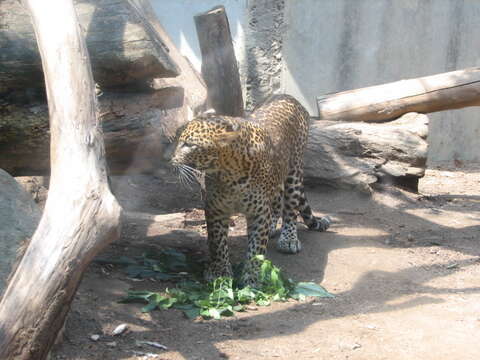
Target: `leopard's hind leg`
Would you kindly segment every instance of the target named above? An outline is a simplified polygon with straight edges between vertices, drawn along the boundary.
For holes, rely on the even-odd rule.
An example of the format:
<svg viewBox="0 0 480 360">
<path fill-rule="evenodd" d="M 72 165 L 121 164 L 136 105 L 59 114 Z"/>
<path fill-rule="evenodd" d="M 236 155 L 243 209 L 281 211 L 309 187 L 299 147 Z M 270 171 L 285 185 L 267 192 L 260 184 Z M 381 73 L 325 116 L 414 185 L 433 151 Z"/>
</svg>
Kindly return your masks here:
<svg viewBox="0 0 480 360">
<path fill-rule="evenodd" d="M 298 253 L 301 249 L 301 244 L 298 238 L 297 231 L 297 226 L 296 222 L 297 212 L 300 202 L 300 188 L 303 179 L 301 173 L 296 169 L 294 169 L 289 172 L 284 185 L 283 209 L 282 216 L 282 227 L 280 235 L 277 241 L 277 249 L 282 252 L 287 253 Z"/>
<path fill-rule="evenodd" d="M 308 228 L 312 230 L 321 231 L 327 230 L 331 223 L 331 219 L 327 216 L 326 217 L 316 218 L 313 214 L 305 195 L 303 183 L 303 166 L 296 166 L 287 176 L 285 183 L 283 210 L 283 224 L 280 236 L 277 242 L 277 249 L 282 252 L 289 253 L 298 253 L 301 249 L 301 243 L 298 238 L 296 222 L 297 214 L 299 212 Z"/>
</svg>

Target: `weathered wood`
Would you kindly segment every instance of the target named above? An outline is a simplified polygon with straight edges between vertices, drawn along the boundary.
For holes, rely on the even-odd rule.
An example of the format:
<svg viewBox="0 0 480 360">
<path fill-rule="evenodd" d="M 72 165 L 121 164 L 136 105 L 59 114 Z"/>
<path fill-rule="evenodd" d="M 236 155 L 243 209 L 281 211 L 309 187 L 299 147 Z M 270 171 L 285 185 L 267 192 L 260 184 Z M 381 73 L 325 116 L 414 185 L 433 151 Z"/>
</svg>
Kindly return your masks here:
<svg viewBox="0 0 480 360">
<path fill-rule="evenodd" d="M 102 134 L 96 115 L 94 86 L 87 49 L 77 20 L 72 0 L 25 0 L 24 3 L 31 13 L 42 60 L 50 109 L 52 167 L 49 194 L 41 221 L 22 259 L 9 283 L 0 305 L 0 359 L 5 360 L 41 360 L 45 359 L 63 323 L 83 273 L 92 258 L 119 234 L 120 207 L 110 192 L 107 182 Z"/>
<path fill-rule="evenodd" d="M 371 185 L 380 182 L 387 182 L 403 186 L 416 191 L 419 179 L 423 176 L 426 168 L 427 152 L 428 117 L 422 114 L 408 113 L 399 119 L 385 124 L 353 123 L 341 123 L 330 121 L 315 121 L 311 124 L 308 144 L 305 156 L 305 176 L 308 183 L 325 184 L 337 187 L 354 187 L 368 191 Z"/>
<path fill-rule="evenodd" d="M 146 0 L 130 0 L 131 4 L 147 21 L 170 50 L 169 54 L 182 73 L 175 78 L 155 78 L 150 88 L 140 91 L 123 93 L 106 91 L 99 98 L 99 107 L 105 138 L 107 159 L 110 174 L 141 173 L 153 173 L 164 163 L 163 153 L 176 129 L 184 123 L 195 113 L 204 110 L 207 97 L 206 87 L 201 77 L 193 68 L 186 58 L 181 55 L 155 16 L 150 3 Z M 47 106 L 44 102 L 29 98 L 30 94 L 19 91 L 0 101 L 0 167 L 16 176 L 27 175 L 49 175 L 49 131 Z"/>
<path fill-rule="evenodd" d="M 336 93 L 318 97 L 317 102 L 320 119 L 333 120 L 377 122 L 392 120 L 408 112 L 428 113 L 440 111 L 480 105 L 480 68 L 470 68 L 463 70 L 450 72 L 414 79 L 404 80 L 385 84 Z"/>
<path fill-rule="evenodd" d="M 162 155 L 171 138 L 175 133 L 176 129 L 184 123 L 188 116 L 184 104 L 184 89 L 174 82 L 164 81 L 164 87 L 154 91 L 138 93 L 119 93 L 105 92 L 99 99 L 99 110 L 106 146 L 106 155 L 110 174 L 141 173 L 154 173 L 162 163 Z M 0 122 L 0 167 L 15 176 L 32 175 L 48 175 L 50 171 L 48 107 L 45 103 L 40 102 L 27 107 L 23 104 L 15 105 L 9 105 L 3 112 Z"/>
<path fill-rule="evenodd" d="M 208 93 L 209 106 L 216 110 L 217 114 L 232 116 L 243 116 L 244 112 L 242 90 L 239 75 L 237 63 L 234 52 L 228 19 L 225 10 L 224 6 L 218 6 L 205 13 L 194 16 L 202 57 L 202 74 L 207 85 Z"/>
<path fill-rule="evenodd" d="M 371 184 L 377 182 L 379 178 L 387 177 L 386 172 L 396 170 L 390 167 L 394 161 L 399 161 L 402 174 L 395 176 L 405 183 L 407 178 L 417 179 L 423 175 L 422 171 L 425 167 L 426 155 L 427 118 L 421 115 L 407 114 L 399 121 L 383 124 L 342 123 L 325 121 L 313 121 L 310 130 L 310 140 L 306 156 L 307 166 L 307 176 L 311 181 L 328 183 L 338 187 L 347 184 Z M 183 112 L 184 108 L 178 106 L 182 101 L 182 88 L 171 86 L 164 89 L 149 93 L 118 94 L 106 93 L 100 97 L 99 107 L 102 118 L 106 147 L 106 154 L 111 174 L 123 174 L 154 173 L 161 167 L 166 166 L 167 153 L 171 137 L 183 123 L 186 116 Z M 0 134 L 0 168 L 4 168 L 14 175 L 45 175 L 49 174 L 48 151 L 48 117 L 46 107 L 37 105 L 30 108 L 18 107 L 9 119 L 11 124 L 23 124 L 24 128 L 6 127 Z M 1 142 L 11 133 L 10 142 Z M 378 165 L 387 160 L 389 164 L 382 167 Z M 402 160 L 396 160 L 399 156 L 403 156 Z"/>
<path fill-rule="evenodd" d="M 76 2 L 76 9 L 82 29 L 85 34 L 92 65 L 95 80 L 102 88 L 130 84 L 159 77 L 169 77 L 178 75 L 180 71 L 170 56 L 169 49 L 141 11 L 129 1 L 107 0 L 83 0 Z M 43 86 L 43 76 L 40 59 L 34 33 L 28 14 L 17 0 L 2 0 L 0 4 L 0 80 L 0 93 L 12 89 Z"/>
</svg>

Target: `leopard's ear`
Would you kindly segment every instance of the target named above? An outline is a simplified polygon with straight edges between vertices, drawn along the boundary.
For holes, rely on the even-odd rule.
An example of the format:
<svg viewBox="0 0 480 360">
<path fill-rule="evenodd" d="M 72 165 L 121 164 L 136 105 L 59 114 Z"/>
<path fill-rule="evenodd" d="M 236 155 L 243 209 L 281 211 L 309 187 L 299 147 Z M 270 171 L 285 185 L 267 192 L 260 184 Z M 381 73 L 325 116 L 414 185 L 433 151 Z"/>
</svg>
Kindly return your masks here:
<svg viewBox="0 0 480 360">
<path fill-rule="evenodd" d="M 240 131 L 239 130 L 237 131 L 231 131 L 223 133 L 217 136 L 216 142 L 218 146 L 225 146 L 230 144 L 237 139 L 240 135 Z"/>
</svg>

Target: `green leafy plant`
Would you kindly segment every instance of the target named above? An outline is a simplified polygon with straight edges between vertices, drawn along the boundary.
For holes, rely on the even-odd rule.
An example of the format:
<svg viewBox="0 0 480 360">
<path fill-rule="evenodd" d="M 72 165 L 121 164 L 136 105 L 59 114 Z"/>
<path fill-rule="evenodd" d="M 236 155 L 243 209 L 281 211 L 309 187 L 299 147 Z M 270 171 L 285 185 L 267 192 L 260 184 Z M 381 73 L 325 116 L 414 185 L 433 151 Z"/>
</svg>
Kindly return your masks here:
<svg viewBox="0 0 480 360">
<path fill-rule="evenodd" d="M 181 310 L 190 318 L 201 316 L 206 319 L 219 319 L 223 316 L 231 316 L 236 312 L 245 310 L 246 305 L 254 303 L 260 306 L 268 306 L 274 301 L 286 301 L 290 299 L 303 300 L 307 297 L 334 297 L 320 285 L 310 282 L 304 282 L 296 283 L 286 277 L 282 271 L 262 256 L 258 256 L 256 260 L 260 261 L 260 270 L 259 287 L 242 286 L 236 278 L 221 277 L 210 283 L 199 282 L 201 271 L 201 264 L 189 261 L 185 255 L 175 250 L 167 250 L 154 259 L 145 255 L 135 260 L 123 258 L 115 264 L 126 265 L 126 273 L 132 277 L 151 277 L 163 280 L 181 279 L 175 288 L 169 289 L 162 293 L 147 291 L 129 291 L 127 295 L 121 302 L 144 302 L 148 304 L 141 308 L 144 313 L 157 309 L 163 310 L 173 308 Z M 97 262 L 107 263 L 109 260 L 101 260 Z"/>
</svg>

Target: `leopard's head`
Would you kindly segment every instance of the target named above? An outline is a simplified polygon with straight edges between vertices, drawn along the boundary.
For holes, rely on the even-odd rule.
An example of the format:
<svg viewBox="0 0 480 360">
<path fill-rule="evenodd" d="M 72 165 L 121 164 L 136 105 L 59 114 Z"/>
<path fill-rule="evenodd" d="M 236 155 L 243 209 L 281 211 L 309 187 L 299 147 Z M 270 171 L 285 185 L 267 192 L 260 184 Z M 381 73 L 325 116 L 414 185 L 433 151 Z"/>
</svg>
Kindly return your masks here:
<svg viewBox="0 0 480 360">
<path fill-rule="evenodd" d="M 198 171 L 207 173 L 218 170 L 219 165 L 218 161 L 222 152 L 240 136 L 239 123 L 236 119 L 232 118 L 217 116 L 209 116 L 197 118 L 187 123 L 180 132 L 174 154 L 171 160 L 172 165 L 181 171 L 192 173 Z"/>
</svg>

